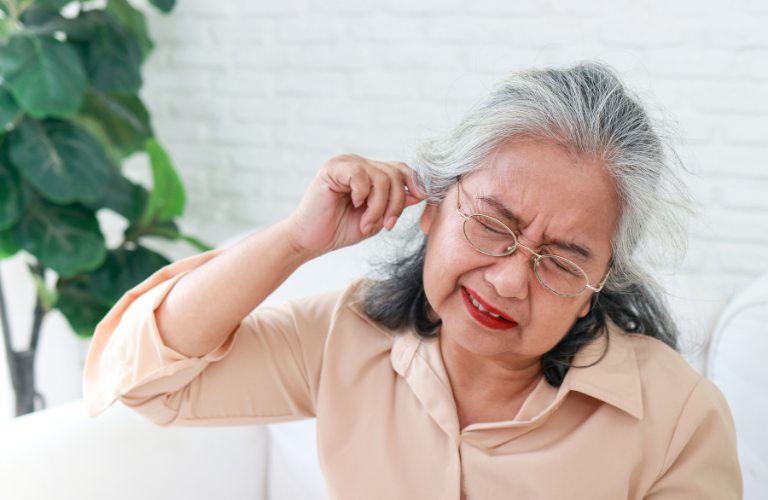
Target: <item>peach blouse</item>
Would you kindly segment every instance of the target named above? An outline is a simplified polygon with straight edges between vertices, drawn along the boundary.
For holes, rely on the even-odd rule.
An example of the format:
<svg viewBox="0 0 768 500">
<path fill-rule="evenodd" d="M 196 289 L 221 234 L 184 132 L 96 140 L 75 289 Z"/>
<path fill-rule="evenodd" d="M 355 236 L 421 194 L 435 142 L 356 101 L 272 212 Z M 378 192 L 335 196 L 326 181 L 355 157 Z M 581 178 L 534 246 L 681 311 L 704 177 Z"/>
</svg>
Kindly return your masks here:
<svg viewBox="0 0 768 500">
<path fill-rule="evenodd" d="M 88 411 L 94 417 L 118 399 L 159 425 L 254 425 L 317 417 L 319 459 L 331 500 L 446 499 L 611 499 L 742 499 L 742 486 L 733 421 L 725 399 L 713 383 L 697 374 L 679 355 L 659 341 L 610 328 L 608 354 L 593 366 L 570 370 L 559 389 L 542 381 L 527 399 L 513 421 L 472 424 L 460 430 L 454 401 L 437 340 L 422 340 L 411 331 L 391 331 L 369 320 L 356 307 L 355 283 L 346 290 L 288 302 L 279 308 L 262 307 L 249 314 L 223 344 L 201 358 L 188 358 L 162 344 L 153 313 L 180 277 L 220 253 L 214 250 L 167 266 L 126 294 L 98 326 L 86 364 L 83 390 Z M 605 336 L 580 351 L 574 364 L 587 366 L 599 359 L 605 347 Z"/>
</svg>

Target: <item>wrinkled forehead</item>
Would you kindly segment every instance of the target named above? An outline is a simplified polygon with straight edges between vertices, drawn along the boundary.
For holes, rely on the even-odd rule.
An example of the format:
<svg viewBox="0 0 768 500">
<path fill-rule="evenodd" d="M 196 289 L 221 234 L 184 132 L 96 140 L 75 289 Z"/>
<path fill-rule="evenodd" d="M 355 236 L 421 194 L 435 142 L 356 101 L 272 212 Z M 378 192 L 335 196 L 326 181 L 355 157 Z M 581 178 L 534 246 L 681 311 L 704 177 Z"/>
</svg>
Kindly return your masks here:
<svg viewBox="0 0 768 500">
<path fill-rule="evenodd" d="M 476 171 L 464 177 L 461 183 L 474 209 L 492 210 L 504 216 L 513 215 L 519 231 L 530 229 L 540 238 L 563 238 L 595 240 L 598 245 L 609 246 L 619 217 L 619 201 L 616 189 L 610 174 L 605 166 L 597 162 L 580 160 L 555 143 L 529 140 L 506 144 L 500 148 Z"/>
</svg>

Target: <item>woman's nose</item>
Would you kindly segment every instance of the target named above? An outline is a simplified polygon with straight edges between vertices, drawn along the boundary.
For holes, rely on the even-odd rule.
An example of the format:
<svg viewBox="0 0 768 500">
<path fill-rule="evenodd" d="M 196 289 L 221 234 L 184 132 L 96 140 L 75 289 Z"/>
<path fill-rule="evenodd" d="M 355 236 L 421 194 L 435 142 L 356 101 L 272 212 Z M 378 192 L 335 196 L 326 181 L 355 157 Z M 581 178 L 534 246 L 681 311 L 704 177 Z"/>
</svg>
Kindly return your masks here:
<svg viewBox="0 0 768 500">
<path fill-rule="evenodd" d="M 532 277 L 534 279 L 530 257 L 524 249 L 518 248 L 513 254 L 503 257 L 495 258 L 496 262 L 485 270 L 485 279 L 494 286 L 499 296 L 511 298 L 524 299 L 527 297 Z"/>
</svg>

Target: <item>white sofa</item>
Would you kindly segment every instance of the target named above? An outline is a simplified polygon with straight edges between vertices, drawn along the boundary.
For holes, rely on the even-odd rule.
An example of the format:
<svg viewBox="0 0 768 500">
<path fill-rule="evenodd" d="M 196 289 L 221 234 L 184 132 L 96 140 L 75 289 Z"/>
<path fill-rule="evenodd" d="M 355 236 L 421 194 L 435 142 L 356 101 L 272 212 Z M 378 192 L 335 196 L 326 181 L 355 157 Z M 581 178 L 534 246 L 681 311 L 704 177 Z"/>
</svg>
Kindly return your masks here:
<svg viewBox="0 0 768 500">
<path fill-rule="evenodd" d="M 118 403 L 92 421 L 79 401 L 0 424 L 0 499 L 7 500 L 124 500 L 145 499 L 310 500 L 326 498 L 318 465 L 313 420 L 261 427 L 188 428 L 157 428 Z M 746 500 L 768 499 L 768 431 L 764 424 L 768 419 L 768 374 L 763 370 L 764 354 L 768 349 L 768 275 L 732 297 L 719 296 L 692 278 L 678 278 L 668 283 L 672 291 L 672 307 L 684 330 L 685 354 L 693 366 L 717 383 L 728 399 L 737 425 L 739 452 L 743 470 Z M 330 254 L 301 268 L 267 300 L 271 303 L 345 286 L 350 279 L 367 271 L 366 258 L 378 252 L 374 241 Z"/>
</svg>

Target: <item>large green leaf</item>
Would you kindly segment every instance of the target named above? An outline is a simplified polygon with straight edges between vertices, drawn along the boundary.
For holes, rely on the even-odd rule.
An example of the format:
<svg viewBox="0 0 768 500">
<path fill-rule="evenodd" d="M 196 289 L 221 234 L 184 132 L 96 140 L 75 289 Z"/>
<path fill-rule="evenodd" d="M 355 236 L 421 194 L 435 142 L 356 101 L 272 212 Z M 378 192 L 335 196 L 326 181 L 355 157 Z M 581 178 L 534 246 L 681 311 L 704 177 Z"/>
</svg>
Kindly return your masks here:
<svg viewBox="0 0 768 500">
<path fill-rule="evenodd" d="M 154 46 L 149 34 L 145 17 L 143 13 L 135 8 L 126 0 L 109 0 L 106 7 L 105 12 L 117 20 L 119 24 L 134 36 L 140 45 L 143 57 L 146 59 L 152 51 Z"/>
<path fill-rule="evenodd" d="M 138 223 L 148 199 L 149 195 L 147 191 L 143 186 L 133 183 L 127 179 L 119 172 L 115 171 L 110 182 L 106 193 L 102 199 L 94 203 L 83 203 L 89 208 L 96 210 L 103 208 L 109 209 L 125 217 L 131 225 Z"/>
<path fill-rule="evenodd" d="M 200 251 L 204 252 L 214 249 L 212 247 L 194 237 L 182 234 L 176 224 L 172 221 L 167 221 L 162 223 L 156 224 L 148 228 L 144 228 L 141 232 L 140 236 L 155 236 L 170 240 L 181 240 L 188 243 Z M 129 236 L 134 228 L 130 228 L 126 232 Z"/>
<path fill-rule="evenodd" d="M 107 251 L 104 239 L 94 212 L 78 204 L 62 206 L 53 204 L 37 197 L 29 206 L 22 218 L 11 230 L 14 239 L 21 248 L 36 257 L 42 265 L 55 271 L 63 278 L 71 277 L 83 271 L 91 271 L 99 267 L 104 261 Z"/>
<path fill-rule="evenodd" d="M 78 113 L 68 118 L 68 121 L 81 129 L 86 131 L 97 140 L 104 150 L 106 155 L 116 165 L 120 164 L 123 158 L 114 147 L 103 123 L 99 120 L 90 116 L 83 115 Z"/>
<path fill-rule="evenodd" d="M 77 52 L 73 47 L 50 36 L 24 32 L 13 34 L 0 58 L 0 75 L 4 80 L 6 86 L 22 109 L 34 118 L 41 119 L 48 117 L 65 117 L 73 113 L 79 108 L 87 85 L 85 72 Z"/>
<path fill-rule="evenodd" d="M 94 21 L 93 31 L 90 39 L 82 44 L 81 48 L 87 74 L 92 86 L 104 92 L 122 94 L 136 94 L 142 84 L 140 69 L 143 60 L 141 48 L 136 38 L 123 28 L 110 16 L 100 11 L 88 11 L 87 16 Z"/>
<path fill-rule="evenodd" d="M 136 95 L 122 96 L 107 95 L 99 92 L 88 92 L 81 108 L 78 114 L 82 117 L 92 118 L 99 122 L 111 148 L 120 159 L 127 157 L 138 151 L 144 150 L 146 141 L 153 137 L 149 114 L 140 99 Z"/>
<path fill-rule="evenodd" d="M 26 8 L 20 15 L 20 20 L 26 28 L 29 28 L 43 25 L 54 19 L 63 19 L 57 11 L 57 9 L 53 9 L 34 4 Z"/>
<path fill-rule="evenodd" d="M 202 252 L 213 250 L 213 247 L 205 243 L 194 237 L 187 235 L 179 234 L 177 238 L 181 240 L 186 242 L 194 247 L 198 250 Z"/>
<path fill-rule="evenodd" d="M 115 167 L 106 155 L 103 148 L 93 136 L 69 122 L 57 120 L 50 120 L 39 122 L 25 118 L 9 136 L 11 161 L 32 186 L 46 198 L 57 203 L 64 204 L 76 201 L 95 202 L 103 197 Z"/>
<path fill-rule="evenodd" d="M 7 148 L 3 146 L 0 150 L 0 230 L 8 229 L 20 219 L 24 210 L 28 204 L 31 198 L 31 191 L 26 185 L 22 183 L 18 173 L 14 167 L 9 164 L 7 157 Z"/>
<path fill-rule="evenodd" d="M 13 237 L 10 230 L 0 231 L 0 260 L 10 257 L 16 254 L 20 249 L 13 238 Z"/>
<path fill-rule="evenodd" d="M 104 304 L 110 307 L 116 303 L 124 293 L 131 289 L 146 279 L 156 271 L 171 263 L 165 257 L 153 251 L 138 245 L 134 250 L 123 248 L 117 249 L 109 252 L 103 265 L 91 274 L 91 284 L 93 292 Z"/>
<path fill-rule="evenodd" d="M 0 20 L 0 36 L 4 39 L 10 37 L 14 30 L 12 25 L 12 21 L 7 17 L 2 17 Z M 1 1 L 0 5 L 2 5 Z"/>
<path fill-rule="evenodd" d="M 150 3 L 160 10 L 164 13 L 169 13 L 174 8 L 176 1 L 174 0 L 150 0 Z"/>
<path fill-rule="evenodd" d="M 7 130 L 10 125 L 14 122 L 21 111 L 18 105 L 9 92 L 4 87 L 0 87 L 0 131 Z"/>
<path fill-rule="evenodd" d="M 35 0 L 34 5 L 47 9 L 58 11 L 59 10 L 71 2 L 73 0 Z"/>
<path fill-rule="evenodd" d="M 60 280 L 57 284 L 58 300 L 56 306 L 67 319 L 74 332 L 81 337 L 91 337 L 98 323 L 109 312 L 109 307 L 103 304 L 94 294 L 90 287 L 87 275 L 74 280 Z"/>
<path fill-rule="evenodd" d="M 52 36 L 57 32 L 64 32 L 68 41 L 81 42 L 90 39 L 93 33 L 95 24 L 91 16 L 87 15 L 82 15 L 72 19 L 63 17 L 57 12 L 33 6 L 25 11 L 22 19 L 26 27 L 25 32 L 40 35 Z"/>
<path fill-rule="evenodd" d="M 183 215 L 186 200 L 183 186 L 168 156 L 160 144 L 154 138 L 146 142 L 146 148 L 149 155 L 153 176 L 154 186 L 147 204 L 146 210 L 141 221 L 141 227 L 147 227 L 159 222 L 166 222 Z"/>
</svg>

